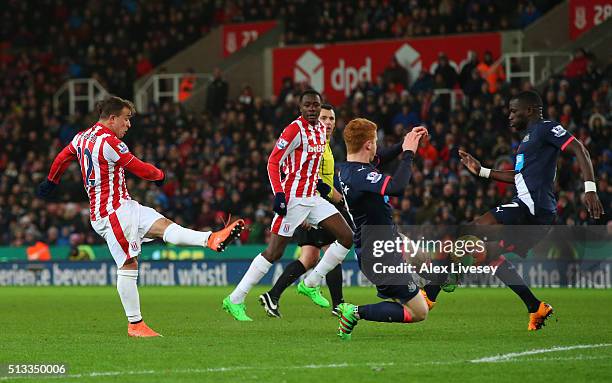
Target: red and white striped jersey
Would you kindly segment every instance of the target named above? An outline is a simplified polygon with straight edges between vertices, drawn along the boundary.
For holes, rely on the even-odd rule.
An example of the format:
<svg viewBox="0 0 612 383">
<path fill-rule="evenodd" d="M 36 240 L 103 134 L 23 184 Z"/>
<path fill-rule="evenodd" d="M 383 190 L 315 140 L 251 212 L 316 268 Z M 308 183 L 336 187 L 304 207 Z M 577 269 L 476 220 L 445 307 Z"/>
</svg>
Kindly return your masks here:
<svg viewBox="0 0 612 383">
<path fill-rule="evenodd" d="M 77 133 L 70 143 L 61 151 L 55 159 L 48 176 L 49 180 L 55 183 L 59 183 L 60 178 L 72 160 L 79 160 L 83 182 L 90 201 L 90 219 L 94 221 L 108 216 L 120 207 L 123 202 L 131 199 L 126 186 L 124 167 L 142 178 L 150 180 L 160 180 L 164 178 L 164 173 L 152 165 L 141 161 L 129 152 L 127 145 L 120 140 L 110 129 L 98 122 L 88 129 Z"/>
<path fill-rule="evenodd" d="M 301 116 L 285 128 L 277 142 L 268 160 L 268 174 L 274 193 L 284 192 L 288 202 L 291 197 L 303 198 L 315 195 L 318 178 L 319 164 L 325 149 L 326 141 L 325 126 L 317 121 L 315 126 L 310 125 L 307 120 Z M 280 172 L 281 168 L 286 177 L 281 181 Z"/>
<path fill-rule="evenodd" d="M 125 181 L 125 173 L 123 167 L 132 157 L 127 146 L 115 136 L 114 132 L 98 123 L 88 129 L 78 133 L 69 145 L 75 150 L 80 166 L 83 180 L 90 202 L 91 220 L 96 220 L 107 216 L 120 207 L 124 200 L 130 200 Z"/>
</svg>

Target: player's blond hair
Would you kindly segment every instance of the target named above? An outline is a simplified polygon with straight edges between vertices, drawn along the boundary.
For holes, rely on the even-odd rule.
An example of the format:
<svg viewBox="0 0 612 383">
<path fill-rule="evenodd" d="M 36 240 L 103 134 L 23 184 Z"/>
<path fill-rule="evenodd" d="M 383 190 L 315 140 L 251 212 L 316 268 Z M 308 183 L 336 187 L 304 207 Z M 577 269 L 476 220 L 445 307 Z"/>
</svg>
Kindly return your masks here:
<svg viewBox="0 0 612 383">
<path fill-rule="evenodd" d="M 373 122 L 364 118 L 358 118 L 350 121 L 346 126 L 343 133 L 344 140 L 346 145 L 348 154 L 353 154 L 358 153 L 366 142 L 370 140 L 376 140 L 376 135 L 377 125 Z"/>
</svg>

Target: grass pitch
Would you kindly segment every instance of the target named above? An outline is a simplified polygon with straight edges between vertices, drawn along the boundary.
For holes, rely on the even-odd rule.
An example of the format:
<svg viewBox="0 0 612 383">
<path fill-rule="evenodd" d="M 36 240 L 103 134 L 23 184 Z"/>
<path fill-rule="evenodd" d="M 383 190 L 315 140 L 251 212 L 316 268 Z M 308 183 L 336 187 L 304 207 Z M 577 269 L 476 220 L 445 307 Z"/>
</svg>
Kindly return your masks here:
<svg viewBox="0 0 612 383">
<path fill-rule="evenodd" d="M 599 290 L 536 289 L 536 295 L 554 306 L 556 313 L 541 332 L 527 332 L 528 317 L 522 302 L 508 289 L 461 289 L 451 294 L 442 293 L 427 321 L 417 324 L 392 324 L 360 322 L 350 342 L 340 341 L 335 335 L 337 321 L 328 310 L 320 309 L 290 288 L 281 301 L 282 319 L 267 318 L 255 299 L 265 288 L 258 287 L 247 298 L 248 312 L 255 321 L 250 323 L 236 322 L 220 308 L 222 299 L 230 292 L 231 288 L 145 287 L 140 289 L 143 314 L 146 322 L 165 337 L 153 339 L 128 339 L 124 315 L 115 289 L 110 287 L 0 288 L 0 365 L 11 363 L 63 363 L 69 366 L 68 376 L 59 377 L 24 377 L 17 379 L 1 376 L 0 381 L 169 382 L 233 381 L 250 382 L 310 382 L 345 381 L 353 382 L 496 381 L 608 381 L 612 375 L 612 292 Z M 344 295 L 349 302 L 361 304 L 378 302 L 374 288 L 347 288 Z"/>
</svg>

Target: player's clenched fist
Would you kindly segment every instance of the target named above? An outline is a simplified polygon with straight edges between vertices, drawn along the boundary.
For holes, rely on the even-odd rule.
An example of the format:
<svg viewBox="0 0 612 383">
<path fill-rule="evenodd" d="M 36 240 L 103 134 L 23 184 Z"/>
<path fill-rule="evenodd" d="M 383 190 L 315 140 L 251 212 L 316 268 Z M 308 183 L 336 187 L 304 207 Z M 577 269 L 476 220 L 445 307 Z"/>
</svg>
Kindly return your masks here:
<svg viewBox="0 0 612 383">
<path fill-rule="evenodd" d="M 428 134 L 427 130 L 424 126 L 419 126 L 412 129 L 412 131 L 406 134 L 402 146 L 402 150 L 405 151 L 409 150 L 415 153 L 418 147 L 420 139 Z"/>
<path fill-rule="evenodd" d="M 481 166 L 480 162 L 468 153 L 462 150 L 459 150 L 458 152 L 461 158 L 461 162 L 471 173 L 475 175 L 479 175 L 480 174 Z"/>
<path fill-rule="evenodd" d="M 284 217 L 287 213 L 287 209 L 285 193 L 283 192 L 279 192 L 275 194 L 274 199 L 273 211 L 279 215 Z"/>
</svg>

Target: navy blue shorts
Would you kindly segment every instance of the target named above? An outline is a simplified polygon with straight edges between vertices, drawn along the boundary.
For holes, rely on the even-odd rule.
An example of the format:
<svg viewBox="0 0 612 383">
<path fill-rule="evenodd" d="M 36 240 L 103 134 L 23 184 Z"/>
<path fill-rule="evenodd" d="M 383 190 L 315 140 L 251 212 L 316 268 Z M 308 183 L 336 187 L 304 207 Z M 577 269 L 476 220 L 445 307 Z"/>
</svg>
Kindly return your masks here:
<svg viewBox="0 0 612 383">
<path fill-rule="evenodd" d="M 419 289 L 415 282 L 411 282 L 406 285 L 377 285 L 377 297 L 384 299 L 391 299 L 398 300 L 401 304 L 405 304 L 413 298 L 419 293 Z"/>
<path fill-rule="evenodd" d="M 490 210 L 499 224 L 508 225 L 554 225 L 556 218 L 555 212 L 543 211 L 537 208 L 534 215 L 531 214 L 528 207 L 521 201 L 515 199 L 510 203 L 501 205 L 495 208 Z"/>
<path fill-rule="evenodd" d="M 397 280 L 398 284 L 375 284 L 377 291 L 377 296 L 382 299 L 391 299 L 398 300 L 401 304 L 405 304 L 419 293 L 419 288 L 415 282 L 411 274 L 402 274 Z M 360 269 L 363 273 L 361 253 L 362 249 L 357 247 L 355 250 Z M 368 277 L 367 273 L 364 273 L 371 282 L 373 281 Z"/>
<path fill-rule="evenodd" d="M 536 209 L 535 214 L 531 214 L 528 207 L 522 201 L 515 199 L 510 203 L 501 205 L 495 208 L 490 210 L 498 223 L 504 225 L 518 225 L 531 226 L 528 230 L 528 235 L 522 235 L 526 233 L 524 228 L 520 231 L 514 231 L 502 230 L 503 247 L 512 252 L 524 258 L 530 249 L 542 240 L 550 231 L 556 220 L 556 214 L 553 212 Z"/>
</svg>

